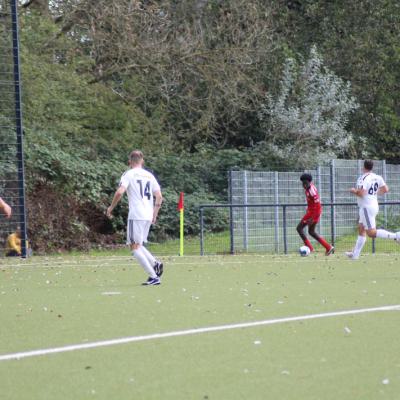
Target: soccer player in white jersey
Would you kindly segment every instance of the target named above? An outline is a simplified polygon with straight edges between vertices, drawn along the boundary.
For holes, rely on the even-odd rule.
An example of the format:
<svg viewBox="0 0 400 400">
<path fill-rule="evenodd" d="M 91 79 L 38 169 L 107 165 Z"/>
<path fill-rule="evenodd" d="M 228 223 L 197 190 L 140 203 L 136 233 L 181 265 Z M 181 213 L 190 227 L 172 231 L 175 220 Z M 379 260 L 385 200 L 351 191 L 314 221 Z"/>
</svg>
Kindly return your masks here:
<svg viewBox="0 0 400 400">
<path fill-rule="evenodd" d="M 382 177 L 372 172 L 373 166 L 373 161 L 369 160 L 365 160 L 364 163 L 363 173 L 358 179 L 355 188 L 351 188 L 350 192 L 356 196 L 359 208 L 359 216 L 358 237 L 354 249 L 350 252 L 346 252 L 347 256 L 352 259 L 358 259 L 362 249 L 366 241 L 366 235 L 372 238 L 392 239 L 400 243 L 400 232 L 395 233 L 387 231 L 383 229 L 376 229 L 376 217 L 379 211 L 379 207 L 377 199 L 377 195 L 381 195 L 389 191 L 388 187 Z"/>
<path fill-rule="evenodd" d="M 123 174 L 120 181 L 120 185 L 115 193 L 111 204 L 107 211 L 107 216 L 111 218 L 113 210 L 120 200 L 125 192 L 127 192 L 129 205 L 129 211 L 127 225 L 127 244 L 130 245 L 133 255 L 149 276 L 147 281 L 142 285 L 159 285 L 161 282 L 160 277 L 163 272 L 163 264 L 154 257 L 145 247 L 143 243 L 147 242 L 147 238 L 151 224 L 155 224 L 162 201 L 162 194 L 159 184 L 153 174 L 143 168 L 144 162 L 143 153 L 139 150 L 133 150 L 129 157 L 129 161 L 130 169 Z"/>
</svg>

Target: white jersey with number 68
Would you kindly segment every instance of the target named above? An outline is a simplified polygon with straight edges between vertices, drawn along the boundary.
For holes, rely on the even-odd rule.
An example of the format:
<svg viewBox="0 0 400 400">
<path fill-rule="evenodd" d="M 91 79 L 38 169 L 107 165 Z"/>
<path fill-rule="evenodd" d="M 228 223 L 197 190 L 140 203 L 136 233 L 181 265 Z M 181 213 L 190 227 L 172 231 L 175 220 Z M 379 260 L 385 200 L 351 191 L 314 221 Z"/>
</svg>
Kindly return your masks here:
<svg viewBox="0 0 400 400">
<path fill-rule="evenodd" d="M 377 195 L 378 189 L 385 185 L 385 181 L 381 176 L 371 172 L 367 172 L 358 178 L 356 186 L 357 189 L 364 189 L 367 193 L 362 197 L 357 197 L 358 205 L 360 207 L 378 207 Z"/>
<path fill-rule="evenodd" d="M 160 191 L 160 187 L 155 177 L 148 171 L 140 167 L 136 167 L 125 172 L 122 176 L 119 185 L 125 187 L 127 192 L 129 205 L 129 211 L 128 220 L 137 220 L 152 221 L 154 204 L 153 196 L 155 192 Z"/>
</svg>

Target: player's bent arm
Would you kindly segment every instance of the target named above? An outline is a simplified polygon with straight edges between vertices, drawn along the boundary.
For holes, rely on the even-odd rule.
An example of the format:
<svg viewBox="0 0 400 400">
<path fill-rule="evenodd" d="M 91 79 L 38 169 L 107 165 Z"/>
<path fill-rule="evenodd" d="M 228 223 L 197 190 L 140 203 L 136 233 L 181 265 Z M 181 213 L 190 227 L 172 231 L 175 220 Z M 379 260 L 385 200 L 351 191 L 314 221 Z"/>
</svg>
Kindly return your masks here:
<svg viewBox="0 0 400 400">
<path fill-rule="evenodd" d="M 121 199 L 126 190 L 127 189 L 123 186 L 120 186 L 115 193 L 111 204 L 108 208 L 107 211 L 107 216 L 110 217 L 112 216 L 112 212 L 113 210 Z"/>
<path fill-rule="evenodd" d="M 379 194 L 377 195 L 382 195 L 389 192 L 389 189 L 387 185 L 386 184 L 384 185 L 379 188 L 377 193 Z"/>
<path fill-rule="evenodd" d="M 161 191 L 157 191 L 154 193 L 155 201 L 153 212 L 153 218 L 152 222 L 153 224 L 156 222 L 159 210 L 162 204 L 163 199 L 162 196 Z"/>
<path fill-rule="evenodd" d="M 12 213 L 11 207 L 0 197 L 0 208 L 6 216 L 8 218 L 10 218 Z"/>
</svg>

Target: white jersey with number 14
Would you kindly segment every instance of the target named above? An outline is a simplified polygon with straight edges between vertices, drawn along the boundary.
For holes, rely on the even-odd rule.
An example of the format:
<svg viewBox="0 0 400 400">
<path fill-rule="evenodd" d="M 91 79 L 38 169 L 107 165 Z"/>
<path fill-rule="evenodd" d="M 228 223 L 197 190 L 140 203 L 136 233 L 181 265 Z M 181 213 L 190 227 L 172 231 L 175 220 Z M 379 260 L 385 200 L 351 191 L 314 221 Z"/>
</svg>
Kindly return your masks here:
<svg viewBox="0 0 400 400">
<path fill-rule="evenodd" d="M 364 189 L 367 193 L 362 197 L 357 197 L 358 205 L 360 207 L 378 207 L 377 195 L 378 189 L 385 185 L 385 181 L 381 176 L 371 172 L 368 172 L 359 177 L 356 185 L 357 189 Z"/>
<path fill-rule="evenodd" d="M 129 211 L 128 220 L 137 220 L 152 221 L 154 204 L 153 196 L 155 192 L 160 191 L 160 187 L 155 177 L 147 170 L 137 167 L 139 168 L 133 168 L 125 172 L 122 176 L 120 181 L 120 185 L 126 188 L 128 197 L 129 207 Z"/>
</svg>

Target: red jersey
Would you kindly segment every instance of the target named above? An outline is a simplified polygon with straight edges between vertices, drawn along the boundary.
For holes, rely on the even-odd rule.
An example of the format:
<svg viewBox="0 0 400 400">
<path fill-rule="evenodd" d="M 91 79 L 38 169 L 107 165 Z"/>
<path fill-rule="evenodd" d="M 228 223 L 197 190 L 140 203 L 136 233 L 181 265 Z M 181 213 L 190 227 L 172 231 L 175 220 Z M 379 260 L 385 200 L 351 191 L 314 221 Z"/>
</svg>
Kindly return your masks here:
<svg viewBox="0 0 400 400">
<path fill-rule="evenodd" d="M 305 193 L 307 201 L 308 209 L 309 210 L 318 211 L 316 210 L 321 210 L 321 206 L 320 199 L 317 189 L 313 183 L 310 183 L 310 187 L 307 189 L 305 189 Z"/>
</svg>

